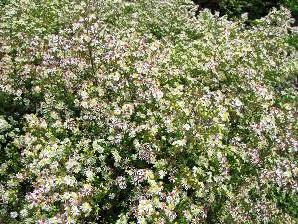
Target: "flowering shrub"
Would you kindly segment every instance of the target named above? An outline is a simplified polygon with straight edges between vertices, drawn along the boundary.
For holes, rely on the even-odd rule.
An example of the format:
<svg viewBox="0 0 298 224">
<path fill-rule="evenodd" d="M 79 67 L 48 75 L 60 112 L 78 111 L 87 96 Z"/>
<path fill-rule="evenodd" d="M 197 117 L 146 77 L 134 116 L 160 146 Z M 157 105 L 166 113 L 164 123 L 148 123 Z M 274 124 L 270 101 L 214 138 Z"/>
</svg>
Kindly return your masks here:
<svg viewBox="0 0 298 224">
<path fill-rule="evenodd" d="M 297 219 L 297 178 L 298 174 L 297 153 L 297 133 L 295 75 L 297 71 L 297 51 L 287 43 L 290 15 L 286 9 L 274 10 L 266 17 L 250 28 L 245 28 L 245 19 L 234 22 L 212 14 L 207 9 L 195 17 L 196 7 L 188 0 L 89 1 L 47 0 L 38 1 L 9 1 L 1 8 L 0 37 L 0 144 L 1 148 L 0 161 L 0 223 L 249 223 L 295 223 Z"/>
</svg>

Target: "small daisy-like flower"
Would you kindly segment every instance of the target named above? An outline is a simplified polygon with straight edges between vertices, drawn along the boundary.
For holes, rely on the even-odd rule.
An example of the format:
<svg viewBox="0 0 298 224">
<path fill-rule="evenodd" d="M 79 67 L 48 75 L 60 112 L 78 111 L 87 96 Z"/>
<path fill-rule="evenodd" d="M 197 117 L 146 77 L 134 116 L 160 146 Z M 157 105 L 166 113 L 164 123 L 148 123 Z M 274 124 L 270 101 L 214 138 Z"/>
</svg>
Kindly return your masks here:
<svg viewBox="0 0 298 224">
<path fill-rule="evenodd" d="M 18 217 L 18 213 L 14 211 L 15 212 L 11 212 L 10 215 L 10 217 L 14 219 Z"/>
<path fill-rule="evenodd" d="M 92 210 L 92 208 L 88 202 L 84 202 L 81 206 L 82 207 L 80 207 L 83 212 L 86 213 L 90 213 Z"/>
</svg>

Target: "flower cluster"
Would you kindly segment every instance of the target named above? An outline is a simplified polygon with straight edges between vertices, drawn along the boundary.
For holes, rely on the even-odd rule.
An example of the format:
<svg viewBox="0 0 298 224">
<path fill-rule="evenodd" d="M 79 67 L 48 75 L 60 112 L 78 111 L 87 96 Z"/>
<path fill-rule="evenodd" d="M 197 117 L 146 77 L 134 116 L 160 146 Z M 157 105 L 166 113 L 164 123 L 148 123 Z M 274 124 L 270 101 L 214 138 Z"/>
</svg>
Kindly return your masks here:
<svg viewBox="0 0 298 224">
<path fill-rule="evenodd" d="M 0 223 L 37 223 L 41 224 L 76 223 L 256 223 L 295 223 L 297 219 L 298 167 L 297 160 L 297 90 L 295 84 L 295 75 L 297 71 L 297 51 L 287 43 L 291 21 L 288 9 L 275 10 L 248 28 L 244 19 L 234 22 L 205 10 L 196 15 L 196 8 L 190 0 L 150 0 L 126 1 L 104 0 L 90 1 L 50 0 L 36 1 L 23 0 L 7 2 L 0 10 L 0 205 Z"/>
</svg>

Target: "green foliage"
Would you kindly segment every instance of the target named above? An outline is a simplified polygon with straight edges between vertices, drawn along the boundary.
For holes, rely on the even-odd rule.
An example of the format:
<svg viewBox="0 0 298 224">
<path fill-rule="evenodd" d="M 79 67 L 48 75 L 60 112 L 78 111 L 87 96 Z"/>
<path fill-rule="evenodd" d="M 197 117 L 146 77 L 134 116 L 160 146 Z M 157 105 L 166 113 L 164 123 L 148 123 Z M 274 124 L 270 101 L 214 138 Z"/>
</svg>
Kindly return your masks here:
<svg viewBox="0 0 298 224">
<path fill-rule="evenodd" d="M 227 15 L 231 18 L 238 18 L 244 13 L 248 13 L 248 18 L 251 20 L 258 19 L 268 14 L 273 7 L 277 8 L 283 5 L 284 6 L 291 10 L 293 17 L 297 19 L 298 14 L 298 5 L 297 1 L 293 0 L 253 0 L 249 1 L 245 0 L 195 0 L 193 1 L 202 8 L 208 8 L 214 11 L 217 11 L 221 13 L 221 15 Z"/>
<path fill-rule="evenodd" d="M 285 6 L 291 10 L 292 14 L 293 17 L 297 20 L 298 18 L 298 5 L 297 1 L 293 0 L 285 0 L 282 2 L 284 5 Z M 297 24 L 298 21 L 296 21 Z"/>
</svg>

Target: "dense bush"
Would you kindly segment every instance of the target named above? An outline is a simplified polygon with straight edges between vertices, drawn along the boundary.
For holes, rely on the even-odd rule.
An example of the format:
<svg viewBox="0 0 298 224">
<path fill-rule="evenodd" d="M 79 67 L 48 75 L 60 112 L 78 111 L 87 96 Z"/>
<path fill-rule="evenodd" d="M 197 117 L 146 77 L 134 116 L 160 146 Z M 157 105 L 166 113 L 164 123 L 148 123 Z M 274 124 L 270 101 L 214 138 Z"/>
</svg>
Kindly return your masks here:
<svg viewBox="0 0 298 224">
<path fill-rule="evenodd" d="M 283 8 L 279 11 L 274 10 L 266 17 L 250 28 L 245 28 L 245 17 L 241 21 L 231 22 L 225 17 L 219 17 L 205 10 L 195 17 L 196 7 L 188 0 L 91 1 L 41 0 L 7 1 L 0 10 L 0 150 L 0 223 L 220 223 L 295 223 L 297 219 L 297 178 L 298 174 L 297 157 L 297 122 L 295 115 L 297 96 L 294 83 L 297 70 L 297 51 L 288 44 L 288 31 L 290 24 L 290 12 Z"/>
</svg>

